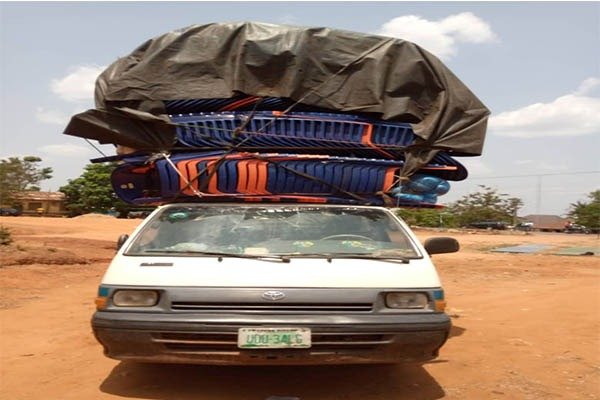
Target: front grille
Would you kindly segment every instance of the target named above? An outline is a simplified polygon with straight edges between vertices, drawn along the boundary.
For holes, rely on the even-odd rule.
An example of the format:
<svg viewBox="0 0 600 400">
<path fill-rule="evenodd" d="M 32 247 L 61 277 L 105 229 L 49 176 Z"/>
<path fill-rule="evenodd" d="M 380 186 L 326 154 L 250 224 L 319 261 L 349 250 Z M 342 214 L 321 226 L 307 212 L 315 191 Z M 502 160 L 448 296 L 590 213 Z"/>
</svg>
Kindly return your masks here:
<svg viewBox="0 0 600 400">
<path fill-rule="evenodd" d="M 189 352 L 208 351 L 214 352 L 223 351 L 234 351 L 237 347 L 237 333 L 233 332 L 231 333 L 161 333 L 153 334 L 152 341 L 163 345 L 167 350 L 176 351 L 191 351 Z"/>
<path fill-rule="evenodd" d="M 152 334 L 152 341 L 163 345 L 167 351 L 179 353 L 208 353 L 239 352 L 237 345 L 237 332 L 214 332 L 200 333 L 160 332 Z M 312 345 L 311 351 L 325 351 L 371 349 L 379 345 L 389 344 L 392 340 L 392 336 L 388 334 L 376 333 L 341 333 L 313 332 L 311 339 Z"/>
<path fill-rule="evenodd" d="M 272 313 L 342 313 L 371 312 L 373 308 L 373 304 L 369 303 L 217 303 L 195 302 L 172 302 L 171 309 L 177 311 L 195 311 L 208 312 L 231 313 L 265 312 Z"/>
</svg>

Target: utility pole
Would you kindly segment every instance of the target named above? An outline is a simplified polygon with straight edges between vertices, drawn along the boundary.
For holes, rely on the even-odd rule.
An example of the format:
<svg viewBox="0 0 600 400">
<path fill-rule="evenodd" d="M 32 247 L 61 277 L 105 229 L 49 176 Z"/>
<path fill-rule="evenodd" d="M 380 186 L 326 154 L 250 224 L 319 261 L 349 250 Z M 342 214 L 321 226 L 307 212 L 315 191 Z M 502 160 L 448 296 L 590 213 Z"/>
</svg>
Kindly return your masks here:
<svg viewBox="0 0 600 400">
<path fill-rule="evenodd" d="M 543 175 L 537 175 L 537 193 L 536 210 L 536 214 L 540 215 L 541 211 L 541 195 L 542 183 L 542 179 Z"/>
</svg>

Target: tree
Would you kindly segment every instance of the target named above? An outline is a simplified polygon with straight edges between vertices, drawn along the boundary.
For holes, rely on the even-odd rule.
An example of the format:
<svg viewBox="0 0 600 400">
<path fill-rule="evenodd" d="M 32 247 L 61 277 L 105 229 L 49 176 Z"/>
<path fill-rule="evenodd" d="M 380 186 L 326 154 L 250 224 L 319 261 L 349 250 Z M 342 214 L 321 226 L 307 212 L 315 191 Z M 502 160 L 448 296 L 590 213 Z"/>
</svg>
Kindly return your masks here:
<svg viewBox="0 0 600 400">
<path fill-rule="evenodd" d="M 79 215 L 92 212 L 103 213 L 111 211 L 115 211 L 121 214 L 126 213 L 130 208 L 130 206 L 118 198 L 115 194 L 112 187 L 110 178 L 111 174 L 115 167 L 114 163 L 105 163 L 101 164 L 88 164 L 81 176 L 73 180 L 69 180 L 67 185 L 61 187 L 59 191 L 65 193 L 66 199 L 65 205 L 71 216 Z"/>
<path fill-rule="evenodd" d="M 402 218 L 405 222 L 411 226 L 434 227 L 453 227 L 457 226 L 456 220 L 455 216 L 444 209 L 410 208 L 401 208 L 396 211 L 396 214 Z"/>
<path fill-rule="evenodd" d="M 596 190 L 588 194 L 589 202 L 583 202 L 579 201 L 571 204 L 568 214 L 578 224 L 583 225 L 595 231 L 600 230 L 600 190 Z"/>
<path fill-rule="evenodd" d="M 504 200 L 504 203 L 506 211 L 511 214 L 512 220 L 511 222 L 513 226 L 517 224 L 517 215 L 518 211 L 524 204 L 523 200 L 519 198 L 509 198 Z"/>
<path fill-rule="evenodd" d="M 52 168 L 48 167 L 43 168 L 39 166 L 41 158 L 33 156 L 26 156 L 22 158 L 16 157 L 12 157 L 0 160 L 0 203 L 5 204 L 11 204 L 14 200 L 14 195 L 19 192 L 28 191 L 40 191 L 40 182 L 51 178 L 53 172 Z"/>
<path fill-rule="evenodd" d="M 493 189 L 484 185 L 479 185 L 480 191 L 466 195 L 448 207 L 448 211 L 455 216 L 459 225 L 467 225 L 473 222 L 487 220 L 501 221 L 514 224 L 516 221 L 517 210 L 522 207 L 524 203 L 520 198 L 510 197 L 506 194 L 499 194 L 496 189 Z"/>
</svg>

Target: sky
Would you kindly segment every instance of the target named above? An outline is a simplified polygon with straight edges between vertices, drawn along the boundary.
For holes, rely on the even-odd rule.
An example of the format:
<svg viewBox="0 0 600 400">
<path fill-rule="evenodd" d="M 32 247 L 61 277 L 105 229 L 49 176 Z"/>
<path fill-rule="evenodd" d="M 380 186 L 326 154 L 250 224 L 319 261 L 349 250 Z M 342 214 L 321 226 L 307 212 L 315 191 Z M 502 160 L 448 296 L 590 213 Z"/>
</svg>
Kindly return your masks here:
<svg viewBox="0 0 600 400">
<path fill-rule="evenodd" d="M 148 39 L 188 25 L 216 22 L 250 21 L 307 26 L 321 26 L 398 37 L 416 43 L 438 56 L 492 111 L 482 157 L 460 157 L 471 175 L 463 182 L 452 182 L 452 190 L 439 201 L 447 204 L 486 185 L 512 197 L 520 197 L 525 204 L 518 214 L 566 214 L 571 203 L 587 200 L 587 194 L 600 188 L 600 2 L 213 2 L 80 2 L 0 2 L 0 157 L 34 155 L 43 158 L 42 165 L 54 168 L 53 178 L 42 183 L 42 190 L 55 190 L 81 174 L 85 165 L 100 154 L 83 139 L 61 134 L 71 115 L 93 107 L 94 80 L 104 68 Z M 107 154 L 114 154 L 113 146 L 105 145 L 99 148 Z"/>
</svg>

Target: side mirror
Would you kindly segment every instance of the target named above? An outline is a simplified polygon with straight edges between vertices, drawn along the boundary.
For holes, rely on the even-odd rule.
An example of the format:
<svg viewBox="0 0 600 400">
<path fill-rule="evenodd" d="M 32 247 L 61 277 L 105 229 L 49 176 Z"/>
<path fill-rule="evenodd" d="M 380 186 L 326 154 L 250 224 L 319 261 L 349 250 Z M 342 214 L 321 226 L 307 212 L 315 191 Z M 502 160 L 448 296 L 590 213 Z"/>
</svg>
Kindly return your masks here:
<svg viewBox="0 0 600 400">
<path fill-rule="evenodd" d="M 116 249 L 117 251 L 122 247 L 124 243 L 128 240 L 129 236 L 128 234 L 124 234 L 120 235 L 117 241 Z"/>
<path fill-rule="evenodd" d="M 430 238 L 425 241 L 424 246 L 429 255 L 447 253 L 457 252 L 460 247 L 458 242 L 456 239 L 449 237 L 433 237 L 435 238 Z"/>
</svg>

